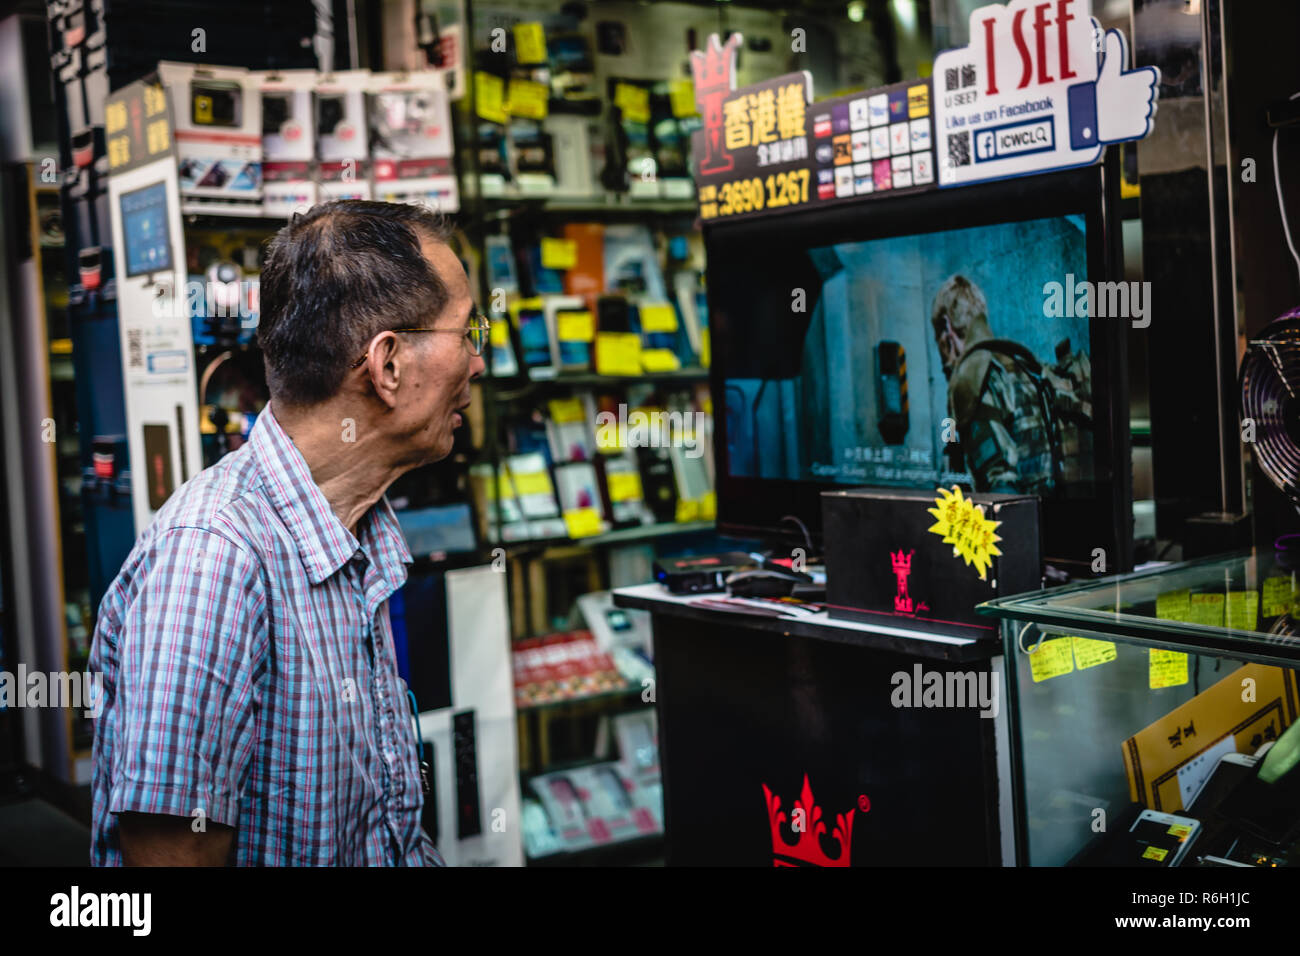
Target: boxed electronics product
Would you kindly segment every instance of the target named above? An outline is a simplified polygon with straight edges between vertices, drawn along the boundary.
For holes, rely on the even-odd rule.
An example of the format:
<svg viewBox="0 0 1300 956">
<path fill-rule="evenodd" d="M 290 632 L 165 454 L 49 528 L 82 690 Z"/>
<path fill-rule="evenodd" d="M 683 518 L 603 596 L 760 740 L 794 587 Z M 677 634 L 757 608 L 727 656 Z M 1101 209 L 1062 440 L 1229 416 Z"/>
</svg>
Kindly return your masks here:
<svg viewBox="0 0 1300 956">
<path fill-rule="evenodd" d="M 827 603 L 831 617 L 910 628 L 961 637 L 996 639 L 996 626 L 975 612 L 976 605 L 996 597 L 1036 590 L 1042 586 L 1037 497 L 1000 494 L 966 494 L 957 489 L 916 490 L 879 488 L 861 488 L 821 493 L 827 578 Z"/>
<path fill-rule="evenodd" d="M 260 215 L 262 194 L 262 136 L 261 105 L 258 81 L 243 68 L 199 66 L 185 63 L 159 62 L 158 76 L 169 92 L 183 210 L 217 212 L 242 215 Z"/>
<path fill-rule="evenodd" d="M 460 207 L 453 161 L 453 146 L 449 102 L 441 73 L 428 71 L 408 74 L 373 73 L 367 99 L 368 124 L 370 133 L 374 196 L 377 200 L 397 202 L 418 202 L 439 211 L 455 213 Z"/>
<path fill-rule="evenodd" d="M 604 191 L 599 181 L 599 175 L 604 163 L 604 146 L 598 117 L 580 115 L 550 114 L 542 124 L 551 141 L 555 178 L 553 194 L 558 197 L 587 199 L 602 196 Z"/>
<path fill-rule="evenodd" d="M 315 128 L 312 92 L 319 76 L 313 71 L 293 70 L 289 71 L 252 73 L 249 77 L 260 85 L 263 164 L 263 214 L 270 216 L 291 216 L 294 212 L 308 209 L 317 202 L 317 190 L 313 168 L 315 155 Z"/>
<path fill-rule="evenodd" d="M 1245 664 L 1125 741 L 1122 746 L 1131 799 L 1151 809 L 1173 812 L 1184 808 L 1225 753 L 1253 754 L 1267 742 L 1274 741 L 1296 720 L 1300 688 L 1294 671 L 1260 664 Z"/>
<path fill-rule="evenodd" d="M 370 151 L 366 111 L 366 95 L 371 79 L 369 71 L 360 70 L 335 73 L 321 77 L 314 90 L 315 112 L 316 152 L 322 199 L 372 199 L 369 162 Z"/>
</svg>

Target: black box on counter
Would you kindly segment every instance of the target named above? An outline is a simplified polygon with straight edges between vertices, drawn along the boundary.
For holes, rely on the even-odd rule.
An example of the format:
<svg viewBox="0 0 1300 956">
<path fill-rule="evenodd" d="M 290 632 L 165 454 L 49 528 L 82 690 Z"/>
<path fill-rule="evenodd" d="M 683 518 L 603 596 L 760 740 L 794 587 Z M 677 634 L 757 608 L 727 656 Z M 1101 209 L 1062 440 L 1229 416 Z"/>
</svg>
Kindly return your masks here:
<svg viewBox="0 0 1300 956">
<path fill-rule="evenodd" d="M 998 636 L 994 622 L 975 613 L 975 606 L 990 599 L 1041 589 L 1039 505 L 1037 497 L 1005 494 L 970 494 L 955 488 L 928 491 L 882 488 L 861 488 L 822 492 L 822 507 L 827 579 L 827 604 L 830 617 L 906 628 L 959 637 L 993 639 Z"/>
</svg>

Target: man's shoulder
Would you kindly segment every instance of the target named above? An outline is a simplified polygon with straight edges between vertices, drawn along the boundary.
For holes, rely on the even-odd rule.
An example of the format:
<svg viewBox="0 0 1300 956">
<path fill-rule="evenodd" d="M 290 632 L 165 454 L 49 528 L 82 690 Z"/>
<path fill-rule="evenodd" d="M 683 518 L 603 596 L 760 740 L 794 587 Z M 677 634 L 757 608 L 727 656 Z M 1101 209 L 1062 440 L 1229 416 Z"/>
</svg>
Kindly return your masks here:
<svg viewBox="0 0 1300 956">
<path fill-rule="evenodd" d="M 259 526 L 264 523 L 266 506 L 262 480 L 249 447 L 244 446 L 188 480 L 170 496 L 141 537 L 139 544 L 152 549 L 166 540 L 185 536 L 179 532 L 192 532 L 200 536 L 209 535 L 224 539 L 232 546 L 251 555 L 258 552 Z"/>
</svg>

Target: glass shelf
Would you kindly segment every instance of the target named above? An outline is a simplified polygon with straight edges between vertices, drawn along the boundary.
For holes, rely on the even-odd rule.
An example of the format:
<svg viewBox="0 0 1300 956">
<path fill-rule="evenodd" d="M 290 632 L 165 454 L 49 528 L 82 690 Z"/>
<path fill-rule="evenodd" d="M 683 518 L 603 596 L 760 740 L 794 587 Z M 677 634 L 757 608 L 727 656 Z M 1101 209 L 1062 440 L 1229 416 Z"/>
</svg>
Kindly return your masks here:
<svg viewBox="0 0 1300 956">
<path fill-rule="evenodd" d="M 1299 576 L 1296 569 L 1280 565 L 1272 555 L 1242 553 L 1175 564 L 1141 572 L 998 599 L 978 606 L 979 612 L 996 618 L 1036 624 L 1043 632 L 1112 640 L 1118 638 L 1134 644 L 1289 666 L 1300 664 Z"/>
</svg>

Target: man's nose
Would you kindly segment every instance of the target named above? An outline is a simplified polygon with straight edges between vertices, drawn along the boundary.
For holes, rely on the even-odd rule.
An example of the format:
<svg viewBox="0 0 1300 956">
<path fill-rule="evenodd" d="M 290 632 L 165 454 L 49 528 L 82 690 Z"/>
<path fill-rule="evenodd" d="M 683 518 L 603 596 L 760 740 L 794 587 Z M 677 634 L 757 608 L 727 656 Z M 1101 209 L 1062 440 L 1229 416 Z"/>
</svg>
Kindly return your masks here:
<svg viewBox="0 0 1300 956">
<path fill-rule="evenodd" d="M 470 379 L 477 379 L 486 372 L 486 362 L 482 355 L 476 355 L 471 357 Z"/>
</svg>

